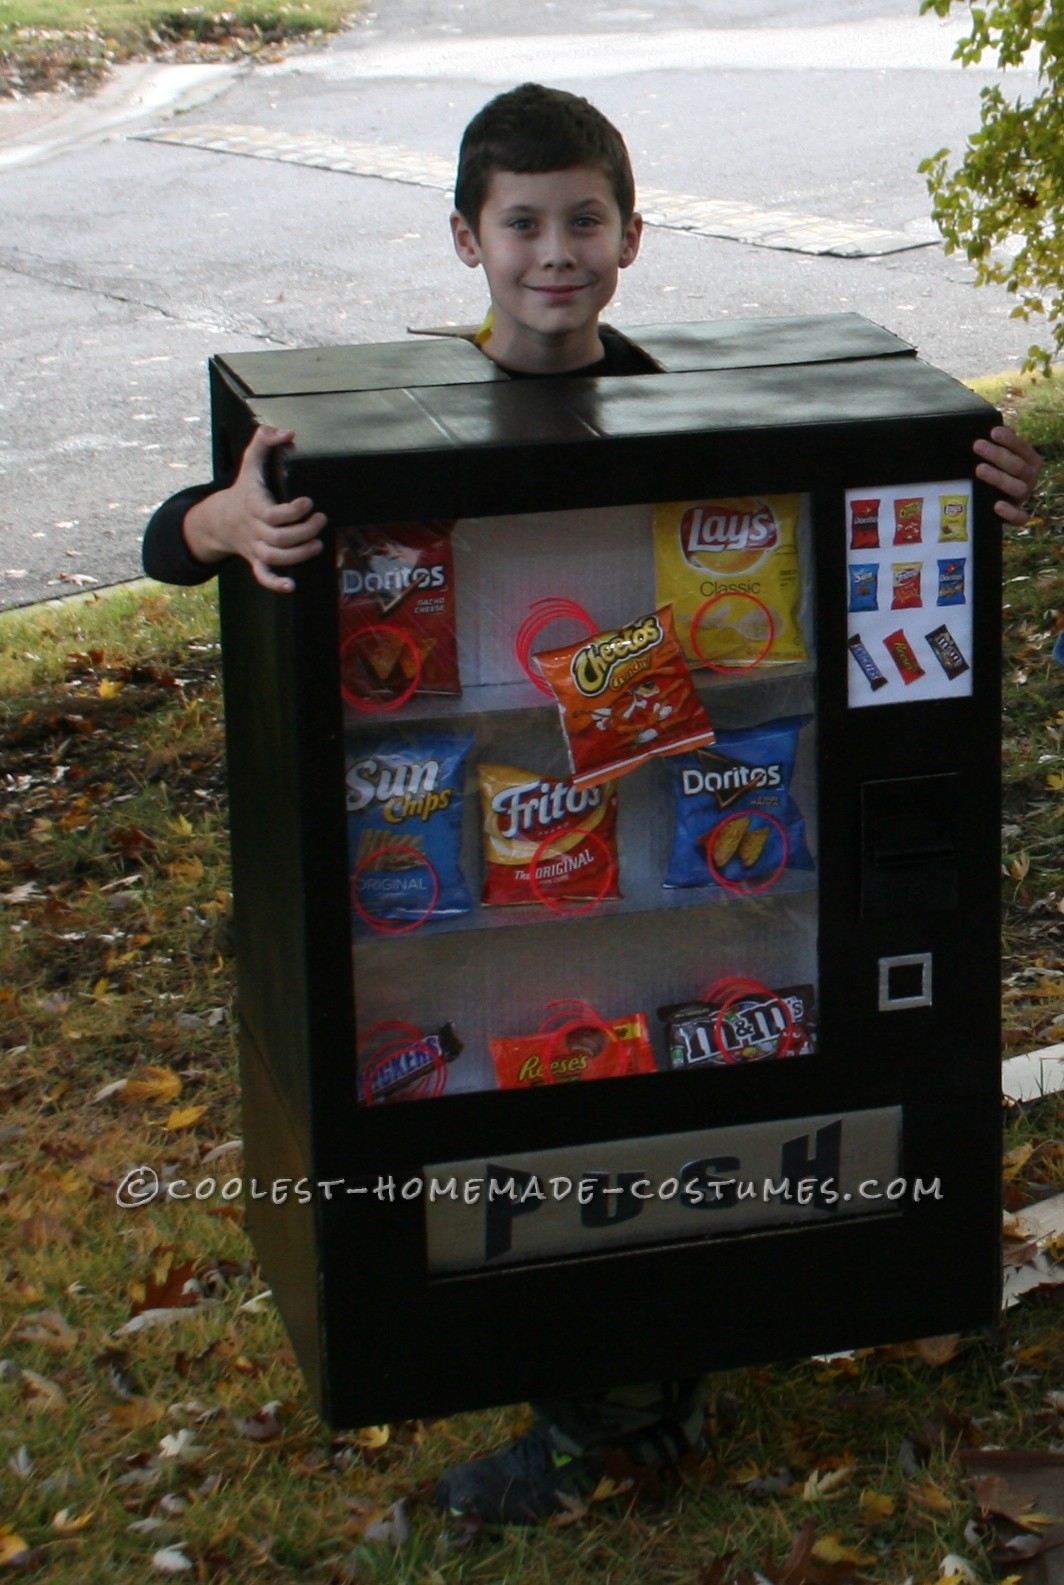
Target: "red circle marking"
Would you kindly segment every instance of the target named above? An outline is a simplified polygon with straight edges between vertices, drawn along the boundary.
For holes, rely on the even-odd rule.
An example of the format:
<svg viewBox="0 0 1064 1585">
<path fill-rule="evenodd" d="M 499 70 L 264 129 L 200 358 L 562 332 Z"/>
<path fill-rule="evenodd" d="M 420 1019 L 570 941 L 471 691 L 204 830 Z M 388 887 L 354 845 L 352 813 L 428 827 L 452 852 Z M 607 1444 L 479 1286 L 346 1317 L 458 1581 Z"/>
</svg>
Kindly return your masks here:
<svg viewBox="0 0 1064 1585">
<path fill-rule="evenodd" d="M 395 935 L 410 933 L 418 928 L 432 915 L 440 894 L 440 882 L 438 873 L 430 861 L 420 849 L 409 843 L 392 842 L 375 852 L 367 855 L 357 864 L 350 877 L 351 904 L 358 917 L 366 924 L 381 933 Z M 394 923 L 373 915 L 361 902 L 358 895 L 358 882 L 368 866 L 380 858 L 383 853 L 402 853 L 414 855 L 420 865 L 428 871 L 432 884 L 432 894 L 428 905 L 422 914 L 411 920 L 403 923 Z"/>
<path fill-rule="evenodd" d="M 546 1083 L 557 1082 L 553 1076 L 552 1065 L 556 1055 L 561 1052 L 564 1043 L 572 1033 L 591 1028 L 600 1031 L 606 1038 L 606 1045 L 600 1055 L 604 1055 L 614 1043 L 616 1038 L 610 1028 L 590 1004 L 576 1001 L 569 1003 L 562 1002 L 547 1004 L 558 1010 L 549 1016 L 541 1026 L 541 1032 L 548 1033 L 549 1025 L 559 1016 L 565 1020 L 551 1033 L 544 1049 L 543 1072 Z"/>
<path fill-rule="evenodd" d="M 553 696 L 551 688 L 533 669 L 531 663 L 531 645 L 541 632 L 551 623 L 561 620 L 574 620 L 585 625 L 588 635 L 593 635 L 599 630 L 584 608 L 575 602 L 562 597 L 546 597 L 535 602 L 530 606 L 529 613 L 519 628 L 514 641 L 515 657 L 528 678 L 539 691 L 549 697 Z"/>
<path fill-rule="evenodd" d="M 691 644 L 700 662 L 712 670 L 725 675 L 760 665 L 768 655 L 775 640 L 775 622 L 771 611 L 765 603 L 754 595 L 741 591 L 722 591 L 705 600 L 692 617 L 690 628 Z M 758 608 L 764 615 L 768 628 L 768 636 L 762 649 L 753 659 L 728 666 L 712 661 L 705 656 L 700 645 L 699 624 L 706 611 L 723 600 L 744 600 Z"/>
<path fill-rule="evenodd" d="M 529 865 L 529 882 L 537 901 L 555 913 L 570 917 L 580 916 L 594 910 L 606 897 L 617 875 L 618 864 L 608 842 L 594 830 L 576 828 L 550 834 L 538 844 Z M 547 896 L 536 876 L 546 849 L 562 837 L 574 835 L 591 842 L 606 858 L 607 862 L 603 884 L 597 895 L 581 904 L 571 904 L 557 901 Z"/>
<path fill-rule="evenodd" d="M 355 1052 L 365 1063 L 362 1076 L 363 1100 L 365 1104 L 374 1104 L 376 1099 L 372 1091 L 372 1077 L 384 1061 L 398 1054 L 424 1037 L 423 1032 L 416 1026 L 401 1020 L 378 1020 L 366 1031 Z M 386 1033 L 389 1037 L 385 1044 L 368 1054 L 366 1048 Z"/>
<path fill-rule="evenodd" d="M 365 713 L 380 713 L 395 710 L 408 701 L 417 690 L 420 683 L 423 665 L 423 656 L 413 637 L 407 632 L 392 624 L 370 624 L 359 628 L 349 634 L 342 643 L 340 651 L 341 671 L 341 691 L 344 701 L 352 708 Z M 346 652 L 350 646 L 370 633 L 385 633 L 398 638 L 414 657 L 414 675 L 407 687 L 394 698 L 382 701 L 369 699 L 358 694 L 348 687 L 344 679 L 343 663 Z"/>
<path fill-rule="evenodd" d="M 717 1002 L 723 992 L 727 994 L 719 1002 L 713 1025 L 714 1039 L 719 1053 L 727 1064 L 736 1064 L 741 1059 L 727 1054 L 723 1038 L 724 1022 L 729 1009 L 752 995 L 762 997 L 782 1008 L 785 1028 L 777 1038 L 777 1057 L 790 1054 L 790 1050 L 783 1051 L 780 1047 L 793 1045 L 798 1031 L 790 1009 L 780 996 L 758 981 L 739 977 L 720 981 L 707 992 L 705 998 L 707 1002 Z"/>
<path fill-rule="evenodd" d="M 728 815 L 715 826 L 710 834 L 712 841 L 704 841 L 704 850 L 706 862 L 711 875 L 718 885 L 727 890 L 742 895 L 753 895 L 769 889 L 777 880 L 786 866 L 789 855 L 789 841 L 786 830 L 778 819 L 765 811 L 757 810 L 748 815 L 738 812 Z M 743 884 L 740 880 L 728 880 L 712 857 L 712 847 L 718 834 L 731 822 L 746 818 L 753 818 L 766 822 L 777 830 L 781 839 L 782 853 L 779 863 L 766 879 L 758 883 Z"/>
</svg>

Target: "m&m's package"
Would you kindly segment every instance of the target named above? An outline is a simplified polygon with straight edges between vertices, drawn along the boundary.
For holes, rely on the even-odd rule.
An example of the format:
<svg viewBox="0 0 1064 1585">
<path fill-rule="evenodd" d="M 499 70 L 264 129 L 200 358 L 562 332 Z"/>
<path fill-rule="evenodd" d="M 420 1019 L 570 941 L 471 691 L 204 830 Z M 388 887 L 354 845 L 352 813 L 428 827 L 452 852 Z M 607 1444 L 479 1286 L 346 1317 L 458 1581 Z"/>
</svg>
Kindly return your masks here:
<svg viewBox="0 0 1064 1585">
<path fill-rule="evenodd" d="M 473 735 L 427 732 L 368 741 L 361 736 L 349 744 L 346 759 L 346 790 L 352 906 L 361 924 L 384 932 L 415 928 L 426 921 L 470 912 L 473 904 L 460 865 L 465 760 L 474 742 Z"/>
<path fill-rule="evenodd" d="M 713 740 L 713 729 L 698 696 L 678 642 L 671 611 L 665 606 L 618 630 L 602 632 L 562 649 L 536 654 L 534 660 L 558 702 L 576 788 L 592 786 L 628 771 L 656 756 L 677 754 Z"/>
<path fill-rule="evenodd" d="M 669 1061 L 673 1067 L 724 1066 L 811 1053 L 815 1045 L 815 989 L 810 985 L 789 986 L 775 992 L 750 980 L 725 981 L 708 994 L 709 999 L 663 1007 L 657 1013 L 665 1025 Z"/>
<path fill-rule="evenodd" d="M 671 604 L 683 653 L 691 663 L 726 669 L 772 667 L 806 661 L 807 652 L 800 624 L 801 579 L 797 539 L 799 496 L 787 495 L 666 503 L 654 508 L 654 548 L 658 604 Z"/>
<path fill-rule="evenodd" d="M 767 889 L 786 868 L 808 870 L 814 867 L 807 843 L 804 817 L 790 791 L 801 730 L 809 717 L 790 717 L 718 735 L 714 745 L 668 761 L 675 800 L 676 820 L 673 850 L 664 884 L 667 888 L 719 885 L 741 891 Z"/>
<path fill-rule="evenodd" d="M 485 905 L 539 904 L 555 908 L 619 898 L 616 834 L 617 798 L 615 782 L 577 788 L 570 782 L 507 767 L 483 763 L 478 767 L 483 819 L 485 878 L 482 900 Z"/>
<path fill-rule="evenodd" d="M 456 633 L 454 568 L 449 523 L 405 523 L 347 530 L 338 539 L 341 684 L 346 702 L 355 709 L 382 711 L 399 706 L 414 694 L 460 694 Z"/>
</svg>

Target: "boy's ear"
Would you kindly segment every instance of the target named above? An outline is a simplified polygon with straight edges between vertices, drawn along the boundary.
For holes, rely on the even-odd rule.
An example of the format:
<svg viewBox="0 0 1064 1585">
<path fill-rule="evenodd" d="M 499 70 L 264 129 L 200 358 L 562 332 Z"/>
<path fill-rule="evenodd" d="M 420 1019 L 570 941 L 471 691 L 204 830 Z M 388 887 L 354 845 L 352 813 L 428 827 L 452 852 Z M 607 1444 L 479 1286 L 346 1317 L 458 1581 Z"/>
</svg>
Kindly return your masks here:
<svg viewBox="0 0 1064 1585">
<path fill-rule="evenodd" d="M 622 246 L 619 261 L 619 267 L 624 268 L 631 264 L 638 255 L 643 229 L 643 220 L 641 214 L 634 212 L 624 229 L 622 240 Z"/>
<path fill-rule="evenodd" d="M 478 242 L 473 229 L 459 211 L 454 210 L 449 218 L 455 251 L 460 259 L 472 269 L 481 264 L 481 254 Z"/>
</svg>

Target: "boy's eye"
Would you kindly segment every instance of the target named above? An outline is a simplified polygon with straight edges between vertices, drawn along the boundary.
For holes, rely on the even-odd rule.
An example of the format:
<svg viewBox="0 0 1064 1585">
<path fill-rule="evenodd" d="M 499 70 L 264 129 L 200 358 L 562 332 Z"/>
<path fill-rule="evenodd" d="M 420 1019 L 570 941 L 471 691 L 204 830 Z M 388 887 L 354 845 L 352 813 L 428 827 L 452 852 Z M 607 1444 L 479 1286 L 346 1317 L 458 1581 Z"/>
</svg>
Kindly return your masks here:
<svg viewBox="0 0 1064 1585">
<path fill-rule="evenodd" d="M 582 214 L 577 216 L 574 223 L 579 227 L 586 228 L 590 228 L 595 227 L 601 224 L 600 217 L 594 214 Z"/>
<path fill-rule="evenodd" d="M 508 222 L 509 228 L 518 231 L 527 231 L 532 229 L 534 222 L 528 217 L 515 217 Z"/>
</svg>

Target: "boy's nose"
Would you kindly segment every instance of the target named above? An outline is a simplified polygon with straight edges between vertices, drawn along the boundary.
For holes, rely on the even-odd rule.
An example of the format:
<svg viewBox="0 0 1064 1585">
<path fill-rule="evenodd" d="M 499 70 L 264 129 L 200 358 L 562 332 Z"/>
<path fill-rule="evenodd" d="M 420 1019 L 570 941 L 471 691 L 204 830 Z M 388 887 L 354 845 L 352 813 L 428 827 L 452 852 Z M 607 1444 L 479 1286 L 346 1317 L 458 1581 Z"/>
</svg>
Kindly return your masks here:
<svg viewBox="0 0 1064 1585">
<path fill-rule="evenodd" d="M 570 235 L 565 227 L 547 229 L 543 235 L 543 246 L 542 261 L 545 266 L 553 268 L 572 268 L 576 263 Z"/>
</svg>

